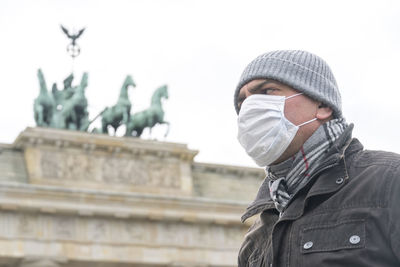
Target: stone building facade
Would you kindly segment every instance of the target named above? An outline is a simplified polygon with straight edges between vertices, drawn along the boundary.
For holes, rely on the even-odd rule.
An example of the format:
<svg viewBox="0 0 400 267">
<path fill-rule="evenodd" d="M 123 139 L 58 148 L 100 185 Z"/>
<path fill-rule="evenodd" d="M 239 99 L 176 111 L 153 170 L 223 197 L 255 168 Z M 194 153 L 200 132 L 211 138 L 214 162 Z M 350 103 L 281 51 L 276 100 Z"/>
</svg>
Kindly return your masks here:
<svg viewBox="0 0 400 267">
<path fill-rule="evenodd" d="M 37 128 L 28 128 L 17 137 L 13 144 L 0 144 L 0 267 L 86 267 L 205 266 L 225 267 L 236 266 L 237 252 L 251 221 L 241 225 L 240 216 L 254 196 L 263 178 L 263 171 L 259 169 L 200 163 L 193 161 L 197 151 L 189 150 L 187 145 L 130 138 L 123 138 L 61 130 Z"/>
</svg>

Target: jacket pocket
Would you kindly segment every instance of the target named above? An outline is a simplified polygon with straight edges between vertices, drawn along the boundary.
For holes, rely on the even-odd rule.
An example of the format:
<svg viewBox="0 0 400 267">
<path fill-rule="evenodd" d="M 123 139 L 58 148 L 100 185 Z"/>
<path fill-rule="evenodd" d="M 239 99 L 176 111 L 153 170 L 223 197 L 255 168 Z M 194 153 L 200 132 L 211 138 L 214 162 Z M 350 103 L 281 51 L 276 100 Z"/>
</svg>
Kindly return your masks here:
<svg viewBox="0 0 400 267">
<path fill-rule="evenodd" d="M 342 250 L 362 248 L 365 247 L 365 241 L 366 237 L 365 230 L 365 220 L 348 220 L 336 223 L 319 225 L 306 227 L 301 230 L 301 253 L 304 254 Z"/>
</svg>

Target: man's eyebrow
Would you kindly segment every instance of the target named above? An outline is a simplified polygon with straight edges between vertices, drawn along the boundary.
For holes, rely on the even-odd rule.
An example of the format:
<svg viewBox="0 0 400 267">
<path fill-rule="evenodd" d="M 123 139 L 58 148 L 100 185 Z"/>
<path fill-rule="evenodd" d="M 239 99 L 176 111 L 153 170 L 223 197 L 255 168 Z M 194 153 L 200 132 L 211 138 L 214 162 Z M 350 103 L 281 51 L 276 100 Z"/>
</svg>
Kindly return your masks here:
<svg viewBox="0 0 400 267">
<path fill-rule="evenodd" d="M 258 92 L 261 88 L 262 89 L 263 86 L 270 83 L 274 83 L 270 81 L 265 81 L 249 89 L 248 91 L 253 94 L 254 93 Z"/>
<path fill-rule="evenodd" d="M 274 83 L 275 82 L 271 81 L 266 80 L 266 81 L 259 83 L 261 84 L 256 85 L 248 90 L 249 92 L 253 94 L 258 92 L 258 91 L 262 89 L 263 86 L 270 83 Z M 238 106 L 240 106 L 242 102 L 246 99 L 246 95 L 245 97 L 244 93 L 240 93 L 238 96 Z"/>
</svg>

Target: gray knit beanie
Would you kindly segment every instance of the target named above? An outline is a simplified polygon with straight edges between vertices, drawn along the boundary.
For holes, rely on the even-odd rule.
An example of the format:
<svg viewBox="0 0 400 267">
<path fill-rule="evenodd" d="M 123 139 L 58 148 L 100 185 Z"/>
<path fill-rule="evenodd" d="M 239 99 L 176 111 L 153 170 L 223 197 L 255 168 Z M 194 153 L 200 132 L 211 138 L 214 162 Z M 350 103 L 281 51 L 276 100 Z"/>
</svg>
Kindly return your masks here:
<svg viewBox="0 0 400 267">
<path fill-rule="evenodd" d="M 306 51 L 294 50 L 279 50 L 266 53 L 257 57 L 244 70 L 235 91 L 234 98 L 234 103 L 237 114 L 239 113 L 238 102 L 239 89 L 252 80 L 259 79 L 270 79 L 278 81 L 289 86 L 298 91 L 303 93 L 313 99 L 321 102 L 332 108 L 335 117 L 342 117 L 341 102 L 341 97 L 334 77 L 331 70 L 325 61 L 319 57 Z"/>
</svg>

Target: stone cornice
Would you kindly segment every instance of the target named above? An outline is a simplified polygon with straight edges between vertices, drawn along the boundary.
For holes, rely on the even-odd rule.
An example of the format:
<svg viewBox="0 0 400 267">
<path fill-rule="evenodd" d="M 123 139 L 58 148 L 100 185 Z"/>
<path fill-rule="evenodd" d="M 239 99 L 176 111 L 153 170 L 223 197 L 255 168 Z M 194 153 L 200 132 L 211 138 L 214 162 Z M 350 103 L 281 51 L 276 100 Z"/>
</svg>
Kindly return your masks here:
<svg viewBox="0 0 400 267">
<path fill-rule="evenodd" d="M 246 203 L 233 201 L 226 201 L 214 200 L 196 197 L 161 196 L 148 194 L 130 193 L 118 193 L 84 189 L 70 189 L 61 187 L 44 185 L 37 185 L 8 182 L 2 182 L 0 185 L 0 210 L 16 210 L 46 213 L 69 214 L 73 214 L 79 216 L 101 216 L 121 218 L 131 218 L 146 219 L 160 221 L 181 221 L 199 224 L 208 223 L 226 225 L 241 225 L 239 218 L 246 207 Z"/>
<path fill-rule="evenodd" d="M 104 134 L 92 134 L 83 132 L 63 130 L 48 128 L 34 128 L 28 127 L 18 136 L 12 145 L 15 148 L 19 149 L 36 145 L 63 148 L 77 148 L 87 152 L 100 151 L 116 153 L 126 153 L 140 156 L 151 155 L 159 157 L 175 157 L 184 160 L 192 161 L 194 157 L 198 154 L 198 151 L 188 149 L 187 145 L 174 143 L 149 140 L 143 140 L 139 138 L 125 138 L 109 136 Z"/>
</svg>

